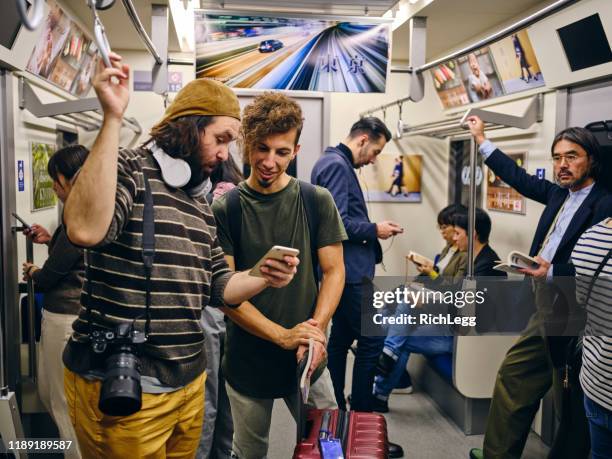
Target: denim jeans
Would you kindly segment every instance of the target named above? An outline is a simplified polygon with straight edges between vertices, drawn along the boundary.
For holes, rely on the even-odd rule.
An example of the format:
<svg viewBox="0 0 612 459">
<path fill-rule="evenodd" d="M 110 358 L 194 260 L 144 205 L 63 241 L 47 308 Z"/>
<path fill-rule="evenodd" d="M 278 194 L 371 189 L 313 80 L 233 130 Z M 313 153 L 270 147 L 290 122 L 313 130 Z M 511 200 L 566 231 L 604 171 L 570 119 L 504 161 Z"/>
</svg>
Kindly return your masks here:
<svg viewBox="0 0 612 459">
<path fill-rule="evenodd" d="M 603 407 L 592 400 L 585 395 L 584 400 L 585 410 L 589 425 L 591 440 L 591 449 L 592 459 L 612 459 L 612 412 Z"/>
<path fill-rule="evenodd" d="M 396 362 L 392 370 L 388 376 L 376 375 L 373 390 L 374 395 L 381 400 L 387 400 L 390 393 L 398 384 L 404 372 L 411 353 L 418 353 L 426 355 L 435 355 L 448 353 L 452 353 L 453 345 L 453 336 L 430 336 L 432 335 L 441 335 L 439 326 L 423 326 L 413 331 L 411 335 L 406 336 L 396 335 L 391 335 L 386 338 L 383 352 L 392 357 Z"/>
<path fill-rule="evenodd" d="M 363 288 L 362 284 L 346 284 L 343 291 L 338 307 L 333 317 L 330 337 L 328 345 L 328 368 L 330 372 L 339 409 L 346 409 L 346 404 L 344 392 L 347 355 L 349 348 L 355 339 L 357 339 L 357 350 L 353 370 L 351 404 L 351 409 L 358 411 L 371 411 L 372 388 L 377 360 L 382 350 L 385 338 L 377 336 L 370 337 L 361 335 L 361 311 L 362 295 L 367 289 Z"/>
</svg>

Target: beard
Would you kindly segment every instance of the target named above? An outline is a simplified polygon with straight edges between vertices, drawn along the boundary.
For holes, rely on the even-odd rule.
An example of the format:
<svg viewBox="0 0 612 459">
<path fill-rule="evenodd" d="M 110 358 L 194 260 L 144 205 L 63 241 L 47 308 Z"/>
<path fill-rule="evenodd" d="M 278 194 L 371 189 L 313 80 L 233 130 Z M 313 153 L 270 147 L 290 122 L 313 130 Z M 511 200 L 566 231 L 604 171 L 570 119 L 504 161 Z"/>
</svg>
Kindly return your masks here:
<svg viewBox="0 0 612 459">
<path fill-rule="evenodd" d="M 589 174 L 586 173 L 581 176 L 569 181 L 563 182 L 560 179 L 558 173 L 555 177 L 555 183 L 564 189 L 571 189 L 577 187 L 579 187 L 585 183 L 589 178 Z"/>
<path fill-rule="evenodd" d="M 260 179 L 258 177 L 257 181 L 259 185 L 263 188 L 269 188 L 272 184 L 273 183 L 272 181 Z"/>
<path fill-rule="evenodd" d="M 188 183 L 185 187 L 187 188 L 191 188 L 201 184 L 203 182 L 211 176 L 210 172 L 208 171 L 200 164 L 198 155 L 192 155 L 185 159 L 185 160 L 189 166 L 191 173 L 191 177 Z"/>
</svg>

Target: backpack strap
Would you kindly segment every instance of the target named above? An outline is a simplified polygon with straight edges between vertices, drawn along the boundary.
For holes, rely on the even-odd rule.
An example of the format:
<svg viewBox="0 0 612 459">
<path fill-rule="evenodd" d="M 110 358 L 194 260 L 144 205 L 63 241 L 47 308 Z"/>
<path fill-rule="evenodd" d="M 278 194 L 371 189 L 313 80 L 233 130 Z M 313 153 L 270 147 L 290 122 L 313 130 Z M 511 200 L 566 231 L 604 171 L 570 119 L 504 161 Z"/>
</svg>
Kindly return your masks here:
<svg viewBox="0 0 612 459">
<path fill-rule="evenodd" d="M 307 182 L 298 180 L 300 193 L 307 219 L 310 239 L 310 248 L 311 252 L 312 266 L 315 281 L 318 289 L 319 277 L 317 243 L 317 238 L 319 223 L 319 215 L 318 211 L 315 186 Z"/>
<path fill-rule="evenodd" d="M 233 244 L 235 268 L 237 271 L 245 268 L 240 264 L 238 255 L 240 252 L 240 245 L 242 221 L 242 210 L 240 200 L 240 195 L 239 188 L 235 187 L 226 193 L 227 197 L 227 219 L 228 227 Z"/>
</svg>

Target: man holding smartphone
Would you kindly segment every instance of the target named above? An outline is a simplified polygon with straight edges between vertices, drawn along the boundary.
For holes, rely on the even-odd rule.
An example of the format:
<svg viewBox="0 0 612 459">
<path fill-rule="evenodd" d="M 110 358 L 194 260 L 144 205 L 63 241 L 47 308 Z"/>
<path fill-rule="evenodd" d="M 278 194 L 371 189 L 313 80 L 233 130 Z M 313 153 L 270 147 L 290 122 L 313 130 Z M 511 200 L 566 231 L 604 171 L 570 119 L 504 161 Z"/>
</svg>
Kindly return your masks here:
<svg viewBox="0 0 612 459">
<path fill-rule="evenodd" d="M 87 271 L 79 316 L 73 325 L 73 333 L 63 353 L 65 393 L 69 411 L 84 458 L 163 457 L 194 457 L 202 431 L 206 358 L 203 345 L 205 338 L 200 322 L 202 308 L 237 305 L 269 287 L 282 288 L 292 281 L 299 259 L 287 256 L 284 261 L 267 260 L 263 279 L 230 271 L 218 241 L 213 214 L 205 198 L 211 172 L 228 157 L 230 143 L 238 136 L 240 109 L 236 95 L 222 83 L 201 79 L 192 81 L 183 88 L 168 107 L 163 119 L 151 129 L 151 139 L 140 147 L 127 149 L 119 148 L 121 123 L 129 101 L 129 69 L 116 54 L 110 53 L 111 67 L 99 69 L 93 84 L 103 109 L 103 124 L 66 201 L 64 221 L 68 238 L 73 244 L 87 248 Z M 110 416 L 100 410 L 102 379 L 116 381 L 115 375 L 136 381 L 141 380 L 129 394 L 140 403 L 140 409 L 127 416 Z M 115 336 L 129 341 L 138 354 L 138 361 L 123 346 L 121 364 L 107 369 L 121 342 Z M 113 391 L 118 407 L 125 408 L 125 391 Z M 145 333 L 146 342 L 136 341 L 134 330 Z M 154 237 L 155 245 L 145 247 L 145 234 Z M 130 361 L 139 363 L 127 368 Z"/>
<path fill-rule="evenodd" d="M 312 383 L 308 402 L 318 408 L 336 408 L 331 378 L 325 366 L 326 350 L 326 329 L 339 301 L 344 281 L 344 272 L 342 242 L 347 236 L 329 191 L 297 180 L 287 174 L 287 168 L 300 150 L 299 138 L 303 123 L 302 111 L 296 102 L 281 94 L 268 92 L 255 98 L 243 111 L 242 124 L 245 162 L 252 168 L 249 177 L 213 203 L 219 239 L 229 265 L 239 271 L 250 268 L 275 245 L 299 250 L 301 263 L 294 280 L 285 288 L 264 291 L 234 309 L 223 309 L 229 318 L 222 365 L 234 424 L 233 455 L 241 459 L 259 459 L 267 456 L 269 431 L 274 398 L 283 398 L 293 416 L 297 416 L 297 363 L 305 355 L 310 337 L 315 341 L 310 371 Z M 317 293 L 317 274 L 313 268 L 317 258 L 322 272 L 320 287 Z"/>
<path fill-rule="evenodd" d="M 358 411 L 372 411 L 372 388 L 377 360 L 383 348 L 384 337 L 361 335 L 361 307 L 363 296 L 368 289 L 363 285 L 374 277 L 375 264 L 382 262 L 382 250 L 378 239 L 385 240 L 404 231 L 396 222 L 388 221 L 374 223 L 370 221 L 362 191 L 355 170 L 374 162 L 392 136 L 385 124 L 379 118 L 369 117 L 356 121 L 344 142 L 335 147 L 328 147 L 312 169 L 311 183 L 325 187 L 330 191 L 338 208 L 349 238 L 343 244 L 346 279 L 339 307 L 334 315 L 328 349 L 329 355 L 329 367 L 333 382 L 337 402 L 341 409 L 346 409 L 344 393 L 347 353 L 354 340 L 358 340 L 352 383 L 351 409 Z M 390 444 L 389 457 L 403 457 L 403 452 L 399 445 Z"/>
</svg>

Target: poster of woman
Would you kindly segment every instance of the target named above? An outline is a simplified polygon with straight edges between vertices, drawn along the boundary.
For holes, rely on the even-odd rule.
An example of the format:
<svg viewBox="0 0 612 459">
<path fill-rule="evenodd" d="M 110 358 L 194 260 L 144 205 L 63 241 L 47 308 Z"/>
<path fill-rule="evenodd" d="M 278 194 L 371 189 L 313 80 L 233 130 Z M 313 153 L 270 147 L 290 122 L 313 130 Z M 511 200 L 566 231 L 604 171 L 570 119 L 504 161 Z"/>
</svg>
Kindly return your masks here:
<svg viewBox="0 0 612 459">
<path fill-rule="evenodd" d="M 524 29 L 491 45 L 491 52 L 493 56 L 506 93 L 512 93 L 537 87 L 543 86 L 545 82 L 538 62 L 526 29 Z"/>
</svg>

